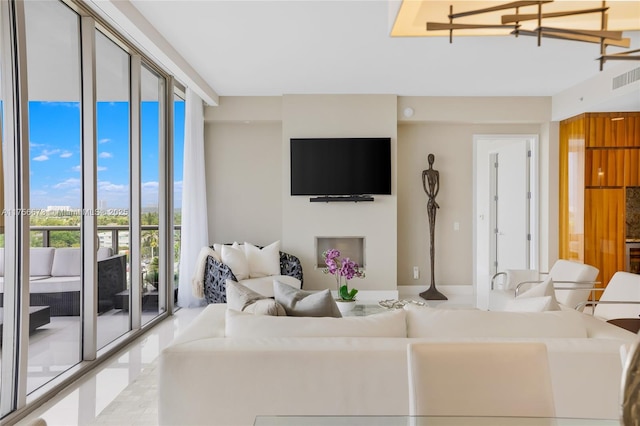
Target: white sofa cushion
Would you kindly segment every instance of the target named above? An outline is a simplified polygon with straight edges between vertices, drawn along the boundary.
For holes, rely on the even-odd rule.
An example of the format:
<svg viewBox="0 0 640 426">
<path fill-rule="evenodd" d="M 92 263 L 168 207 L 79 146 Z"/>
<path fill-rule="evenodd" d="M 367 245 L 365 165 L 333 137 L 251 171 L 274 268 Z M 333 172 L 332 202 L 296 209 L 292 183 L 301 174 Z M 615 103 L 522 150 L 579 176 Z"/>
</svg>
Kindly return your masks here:
<svg viewBox="0 0 640 426">
<path fill-rule="evenodd" d="M 81 252 L 79 248 L 56 248 L 54 256 L 51 271 L 51 276 L 81 276 Z"/>
<path fill-rule="evenodd" d="M 227 309 L 226 316 L 225 336 L 231 338 L 295 337 L 406 337 L 406 330 L 405 311 L 397 310 L 361 317 L 346 317 L 342 318 L 322 317 L 302 317 L 258 316 Z"/>
<path fill-rule="evenodd" d="M 61 276 L 57 277 L 52 277 L 40 280 L 30 280 L 30 293 L 58 293 L 65 292 L 80 291 L 82 286 L 80 276 Z"/>
<path fill-rule="evenodd" d="M 30 248 L 30 276 L 36 277 L 43 276 L 51 276 L 51 270 L 53 262 L 54 254 L 55 249 L 51 247 L 44 247 L 40 248 Z"/>
<path fill-rule="evenodd" d="M 238 280 L 243 280 L 249 278 L 249 265 L 243 247 L 241 248 L 236 242 L 232 246 L 224 245 L 221 248 L 221 256 L 222 262 L 228 266 Z"/>
<path fill-rule="evenodd" d="M 296 289 L 288 285 L 275 280 L 273 284 L 275 300 L 284 307 L 284 309 L 289 316 L 318 317 L 336 317 L 338 318 L 342 316 L 334 298 L 328 289 L 316 292 L 312 292 Z"/>
<path fill-rule="evenodd" d="M 507 301 L 504 310 L 510 312 L 543 312 L 558 309 L 552 309 L 552 296 L 543 296 L 537 297 L 518 298 Z"/>
<path fill-rule="evenodd" d="M 273 283 L 276 280 L 282 283 L 289 285 L 294 288 L 299 289 L 301 288 L 301 281 L 294 277 L 283 275 L 275 275 L 277 276 L 272 276 L 256 278 L 252 278 L 241 280 L 241 284 L 250 289 L 266 297 L 274 297 Z"/>
<path fill-rule="evenodd" d="M 244 244 L 245 254 L 248 262 L 249 272 L 249 277 L 253 278 L 280 275 L 280 241 L 277 241 L 267 246 L 266 246 L 261 249 L 250 243 L 246 242 Z"/>
<path fill-rule="evenodd" d="M 418 306 L 409 303 L 404 307 L 407 311 L 407 337 L 432 337 L 453 338 L 457 337 L 496 338 L 510 337 L 517 338 L 537 338 L 548 337 L 569 338 L 574 337 L 581 338 L 587 337 L 586 329 L 578 311 L 525 312 L 510 312 L 496 311 L 440 309 Z"/>
</svg>

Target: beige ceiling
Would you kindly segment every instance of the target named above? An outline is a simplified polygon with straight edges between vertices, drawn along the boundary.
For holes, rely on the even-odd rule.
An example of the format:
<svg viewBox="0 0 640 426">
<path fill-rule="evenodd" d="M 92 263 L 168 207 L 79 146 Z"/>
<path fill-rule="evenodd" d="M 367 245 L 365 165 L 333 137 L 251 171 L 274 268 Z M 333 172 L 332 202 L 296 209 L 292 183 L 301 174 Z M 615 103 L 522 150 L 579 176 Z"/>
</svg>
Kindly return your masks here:
<svg viewBox="0 0 640 426">
<path fill-rule="evenodd" d="M 510 2 L 504 1 L 447 1 L 403 0 L 391 32 L 392 36 L 398 37 L 449 36 L 448 31 L 426 31 L 426 22 L 448 23 L 449 6 L 453 4 L 453 13 L 457 13 L 501 5 Z M 608 21 L 607 30 L 640 30 L 640 1 L 630 1 L 606 1 Z M 547 18 L 543 22 L 543 26 L 579 29 L 601 30 L 601 13 L 592 13 L 566 17 Z M 572 10 L 592 9 L 601 7 L 603 1 L 570 1 L 557 0 L 542 5 L 542 13 L 548 13 Z M 476 24 L 501 24 L 501 15 L 516 14 L 515 8 L 501 11 L 486 13 L 455 19 L 455 23 Z M 497 29 L 475 29 L 473 30 L 454 30 L 454 37 L 466 35 L 508 35 L 511 30 Z M 519 14 L 528 14 L 537 13 L 537 6 L 527 6 L 519 9 Z M 522 22 L 522 28 L 532 30 L 536 28 L 537 21 Z"/>
</svg>

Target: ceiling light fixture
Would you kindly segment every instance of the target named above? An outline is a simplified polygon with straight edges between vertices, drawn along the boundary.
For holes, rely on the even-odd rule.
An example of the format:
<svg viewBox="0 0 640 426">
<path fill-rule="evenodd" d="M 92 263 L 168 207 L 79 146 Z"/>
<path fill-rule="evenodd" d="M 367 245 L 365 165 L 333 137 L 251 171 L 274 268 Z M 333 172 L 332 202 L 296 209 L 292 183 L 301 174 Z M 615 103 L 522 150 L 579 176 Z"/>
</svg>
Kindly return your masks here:
<svg viewBox="0 0 640 426">
<path fill-rule="evenodd" d="M 606 47 L 613 46 L 630 48 L 630 38 L 623 38 L 622 31 L 608 30 L 607 25 L 608 18 L 606 1 L 602 1 L 602 6 L 598 8 L 558 11 L 547 13 L 542 13 L 543 4 L 552 3 L 554 0 L 546 0 L 542 1 L 514 1 L 494 6 L 454 13 L 453 4 L 449 6 L 448 22 L 426 22 L 426 31 L 440 31 L 445 30 L 449 32 L 449 43 L 453 42 L 453 31 L 458 30 L 491 29 L 511 29 L 510 33 L 517 37 L 520 35 L 537 37 L 539 47 L 542 37 L 600 44 L 600 70 L 602 70 L 605 62 L 612 60 L 640 60 L 640 49 L 612 54 L 606 54 Z M 543 25 L 543 20 L 561 17 L 569 17 L 586 14 L 599 14 L 599 30 L 587 29 L 562 28 Z M 461 18 L 510 9 L 515 9 L 515 13 L 502 15 L 501 22 L 486 24 L 462 23 L 453 21 Z M 522 22 L 536 21 L 537 25 L 534 29 L 522 29 Z M 520 13 L 520 8 L 533 7 L 534 5 L 537 9 L 536 13 Z"/>
</svg>

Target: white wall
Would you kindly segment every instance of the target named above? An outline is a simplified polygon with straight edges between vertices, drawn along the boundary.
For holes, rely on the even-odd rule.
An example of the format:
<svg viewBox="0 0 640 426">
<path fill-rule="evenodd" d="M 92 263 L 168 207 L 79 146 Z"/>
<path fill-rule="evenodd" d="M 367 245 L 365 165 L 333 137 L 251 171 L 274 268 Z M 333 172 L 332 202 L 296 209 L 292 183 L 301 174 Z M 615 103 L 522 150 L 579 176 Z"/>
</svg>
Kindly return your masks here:
<svg viewBox="0 0 640 426">
<path fill-rule="evenodd" d="M 395 95 L 287 95 L 283 97 L 283 134 L 281 150 L 282 160 L 282 243 L 301 259 L 305 276 L 305 288 L 313 290 L 328 288 L 334 291 L 335 281 L 314 267 L 315 251 L 315 237 L 365 236 L 366 278 L 350 283 L 360 290 L 395 291 L 397 278 L 397 257 L 396 253 L 397 239 L 396 153 L 397 129 L 396 112 L 397 100 Z M 290 196 L 290 166 L 289 139 L 306 137 L 390 137 L 392 142 L 392 195 L 375 195 L 375 202 L 347 203 L 310 203 L 308 196 Z"/>
<path fill-rule="evenodd" d="M 366 236 L 367 278 L 351 283 L 363 290 L 392 291 L 399 286 L 419 286 L 424 289 L 429 283 L 427 198 L 422 187 L 421 172 L 428 167 L 426 158 L 429 153 L 436 154 L 435 168 L 441 172 L 441 188 L 436 225 L 436 285 L 471 285 L 473 281 L 473 239 L 472 218 L 473 196 L 473 134 L 540 134 L 540 258 L 542 267 L 557 256 L 557 123 L 550 123 L 550 98 L 469 98 L 397 97 L 393 95 L 288 95 L 281 97 L 220 97 L 220 107 L 208 107 L 205 112 L 206 126 L 205 138 L 211 242 L 246 240 L 264 245 L 281 238 L 284 250 L 299 256 L 303 263 L 306 289 L 333 288 L 334 280 L 314 268 L 315 236 Z M 289 196 L 289 139 L 293 137 L 360 137 L 365 136 L 392 137 L 392 196 L 376 196 L 373 203 L 309 203 L 309 197 Z M 401 110 L 410 105 L 415 112 L 412 118 L 403 117 Z M 420 266 L 421 279 L 413 280 L 413 266 Z M 452 229 L 455 222 L 459 224 L 459 231 Z"/>
<path fill-rule="evenodd" d="M 594 77 L 579 83 L 553 96 L 552 100 L 553 120 L 559 121 L 587 112 L 602 112 L 613 111 L 617 112 L 628 111 L 640 111 L 640 79 L 619 87 L 614 87 L 613 81 L 616 77 L 626 74 L 625 78 L 631 81 L 631 74 L 637 76 L 640 71 L 640 67 L 636 61 L 618 61 L 606 62 L 604 70 Z M 640 33 L 636 33 L 634 37 L 640 40 Z"/>
<path fill-rule="evenodd" d="M 426 195 L 422 186 L 421 173 L 428 167 L 427 155 L 432 152 L 435 156 L 434 168 L 440 171 L 440 192 L 436 200 L 440 206 L 437 213 L 435 239 L 435 275 L 436 285 L 470 285 L 474 282 L 473 257 L 473 195 L 474 191 L 473 170 L 473 134 L 539 134 L 541 130 L 538 124 L 494 124 L 410 123 L 404 122 L 398 129 L 398 285 L 409 286 L 414 285 L 429 286 L 430 280 L 428 217 L 426 211 Z M 413 280 L 413 266 L 419 266 L 421 272 L 420 279 Z M 455 222 L 459 224 L 459 230 L 454 229 Z"/>
<path fill-rule="evenodd" d="M 282 179 L 281 168 L 281 154 L 282 134 L 281 123 L 261 122 L 227 122 L 218 121 L 205 123 L 205 146 L 208 208 L 209 216 L 209 243 L 224 243 L 236 241 L 248 241 L 254 244 L 267 245 L 282 238 L 282 198 L 280 183 Z"/>
</svg>

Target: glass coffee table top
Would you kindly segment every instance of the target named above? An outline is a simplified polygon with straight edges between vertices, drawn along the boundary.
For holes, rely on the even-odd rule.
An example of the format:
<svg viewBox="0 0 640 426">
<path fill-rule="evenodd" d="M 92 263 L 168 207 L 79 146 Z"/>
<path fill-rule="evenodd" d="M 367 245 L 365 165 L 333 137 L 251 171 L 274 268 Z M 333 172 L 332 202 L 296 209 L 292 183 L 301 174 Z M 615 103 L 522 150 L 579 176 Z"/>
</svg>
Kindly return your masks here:
<svg viewBox="0 0 640 426">
<path fill-rule="evenodd" d="M 616 420 L 561 418 L 501 417 L 466 417 L 444 416 L 257 416 L 253 426 L 619 426 L 620 422 Z"/>
</svg>

